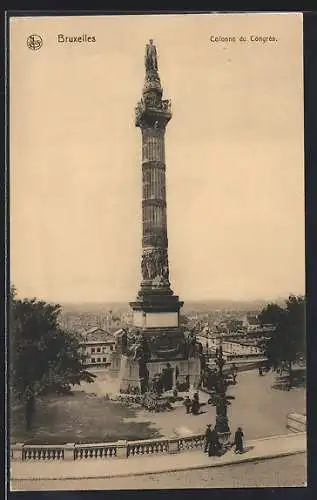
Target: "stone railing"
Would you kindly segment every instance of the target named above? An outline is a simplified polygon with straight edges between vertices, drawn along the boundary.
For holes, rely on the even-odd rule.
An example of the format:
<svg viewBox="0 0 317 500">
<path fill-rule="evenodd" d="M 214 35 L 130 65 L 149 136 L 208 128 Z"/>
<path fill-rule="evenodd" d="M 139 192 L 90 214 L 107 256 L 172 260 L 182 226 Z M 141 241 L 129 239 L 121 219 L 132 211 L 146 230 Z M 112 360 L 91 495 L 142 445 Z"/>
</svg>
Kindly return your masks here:
<svg viewBox="0 0 317 500">
<path fill-rule="evenodd" d="M 68 458 L 68 445 L 26 445 L 18 443 L 11 446 L 11 459 L 16 460 L 49 460 L 63 460 Z"/>
<path fill-rule="evenodd" d="M 147 440 L 131 441 L 127 442 L 127 457 L 133 456 L 148 455 L 157 454 L 155 455 L 167 453 L 169 452 L 169 438 L 160 438 L 156 440 Z"/>
<path fill-rule="evenodd" d="M 74 460 L 88 459 L 93 458 L 109 458 L 116 457 L 117 453 L 117 443 L 94 443 L 93 445 L 89 444 L 75 444 L 74 449 Z"/>
<path fill-rule="evenodd" d="M 204 441 L 204 434 L 197 434 L 184 437 L 162 438 L 145 440 L 129 441 L 123 440 L 111 443 L 103 443 L 83 444 L 69 443 L 62 445 L 31 445 L 19 443 L 11 446 L 11 460 L 36 461 L 75 460 L 100 459 L 124 458 L 153 455 L 171 454 L 199 449 L 203 447 Z"/>
<path fill-rule="evenodd" d="M 182 452 L 183 451 L 189 451 L 199 449 L 203 447 L 204 445 L 204 435 L 192 435 L 194 436 L 189 436 L 182 438 L 180 437 L 178 440 L 178 451 Z"/>
</svg>

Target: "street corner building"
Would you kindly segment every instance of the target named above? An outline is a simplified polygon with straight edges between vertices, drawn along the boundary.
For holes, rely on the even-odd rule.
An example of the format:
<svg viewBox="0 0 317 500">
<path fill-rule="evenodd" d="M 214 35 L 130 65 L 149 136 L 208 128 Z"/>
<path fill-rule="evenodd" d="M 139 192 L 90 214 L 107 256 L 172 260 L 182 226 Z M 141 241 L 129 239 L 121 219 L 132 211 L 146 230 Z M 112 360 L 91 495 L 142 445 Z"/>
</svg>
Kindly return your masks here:
<svg viewBox="0 0 317 500">
<path fill-rule="evenodd" d="M 135 109 L 135 126 L 141 129 L 142 143 L 142 248 L 141 269 L 142 279 L 136 300 L 130 303 L 133 313 L 133 324 L 132 328 L 122 330 L 117 342 L 117 348 L 113 358 L 112 368 L 120 378 L 120 389 L 123 393 L 130 387 L 136 388 L 142 393 L 151 389 L 153 378 L 164 375 L 164 384 L 165 390 L 176 388 L 187 390 L 198 385 L 200 377 L 200 349 L 193 335 L 185 333 L 180 323 L 180 310 L 184 303 L 173 292 L 169 278 L 168 240 L 167 233 L 166 180 L 165 147 L 165 135 L 167 125 L 172 118 L 171 101 L 163 98 L 163 91 L 158 70 L 158 61 L 156 47 L 151 39 L 145 50 L 145 77 L 142 96 Z"/>
</svg>

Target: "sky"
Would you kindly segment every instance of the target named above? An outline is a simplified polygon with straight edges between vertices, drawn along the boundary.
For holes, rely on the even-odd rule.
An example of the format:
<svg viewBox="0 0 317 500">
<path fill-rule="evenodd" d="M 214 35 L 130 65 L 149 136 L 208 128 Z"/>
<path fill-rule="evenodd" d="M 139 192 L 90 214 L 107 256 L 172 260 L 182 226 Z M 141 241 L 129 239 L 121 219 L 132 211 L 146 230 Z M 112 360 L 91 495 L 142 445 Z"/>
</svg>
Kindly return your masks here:
<svg viewBox="0 0 317 500">
<path fill-rule="evenodd" d="M 235 14 L 12 18 L 10 24 L 10 278 L 22 296 L 62 302 L 128 301 L 135 299 L 140 283 L 141 229 L 141 134 L 134 124 L 134 108 L 141 95 L 144 78 L 144 51 L 149 39 L 153 38 L 157 48 L 159 70 L 165 98 L 172 99 L 173 117 L 166 130 L 167 204 L 170 274 L 173 291 L 183 299 L 222 299 L 245 300 L 281 297 L 305 291 L 303 85 L 302 37 L 302 14 Z M 66 44 L 57 42 L 58 33 L 67 36 L 94 35 L 96 43 Z M 43 47 L 36 51 L 30 50 L 25 42 L 29 34 L 42 35 Z M 246 36 L 247 42 L 210 42 L 210 36 Z M 274 35 L 278 41 L 263 43 L 250 41 L 250 35 Z"/>
</svg>

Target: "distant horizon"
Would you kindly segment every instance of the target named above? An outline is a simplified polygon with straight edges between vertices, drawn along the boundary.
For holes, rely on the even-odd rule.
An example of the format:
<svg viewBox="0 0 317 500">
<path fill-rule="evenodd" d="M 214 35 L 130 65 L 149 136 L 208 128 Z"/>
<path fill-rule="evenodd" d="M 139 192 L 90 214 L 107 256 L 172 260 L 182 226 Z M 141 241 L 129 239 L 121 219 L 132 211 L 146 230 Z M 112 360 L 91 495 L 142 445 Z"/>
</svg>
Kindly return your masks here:
<svg viewBox="0 0 317 500">
<path fill-rule="evenodd" d="M 198 303 L 209 302 L 222 303 L 220 302 L 229 303 L 252 303 L 261 302 L 268 303 L 286 301 L 290 295 L 301 296 L 305 296 L 305 292 L 290 292 L 287 294 L 268 297 L 244 298 L 185 298 L 180 295 L 180 300 L 184 301 L 184 306 L 187 303 Z M 129 307 L 129 302 L 133 301 L 135 297 L 130 298 L 129 300 L 117 299 L 113 299 L 109 300 L 105 299 L 95 300 L 59 300 L 55 298 L 46 298 L 39 295 L 31 296 L 23 296 L 17 289 L 17 296 L 21 298 L 43 300 L 46 302 L 60 304 L 61 306 L 66 305 L 91 305 L 112 304 L 125 304 Z"/>
</svg>

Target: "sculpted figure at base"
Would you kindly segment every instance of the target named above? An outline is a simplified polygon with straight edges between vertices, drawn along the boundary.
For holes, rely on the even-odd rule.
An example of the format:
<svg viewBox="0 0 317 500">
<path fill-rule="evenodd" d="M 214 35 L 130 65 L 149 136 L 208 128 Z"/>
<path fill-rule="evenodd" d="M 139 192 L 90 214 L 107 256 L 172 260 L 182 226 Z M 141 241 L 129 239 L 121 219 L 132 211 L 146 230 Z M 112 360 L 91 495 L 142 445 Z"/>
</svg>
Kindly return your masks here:
<svg viewBox="0 0 317 500">
<path fill-rule="evenodd" d="M 156 248 L 149 252 L 143 254 L 141 264 L 142 276 L 144 280 L 153 280 L 157 278 L 161 278 L 164 280 L 168 280 L 169 276 L 169 271 L 167 254 L 167 250 L 162 248 Z"/>
</svg>

